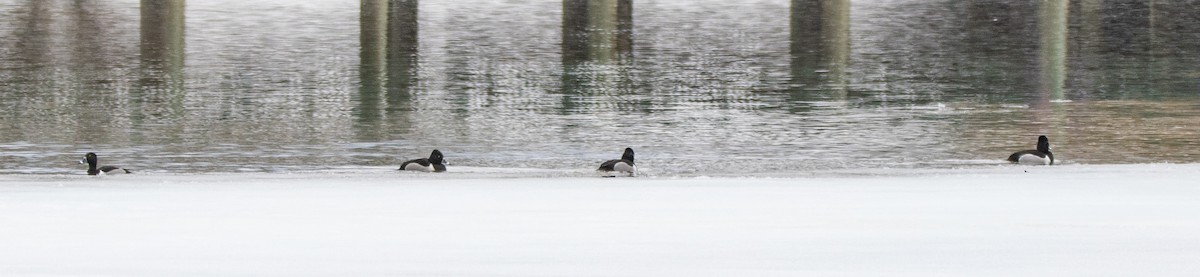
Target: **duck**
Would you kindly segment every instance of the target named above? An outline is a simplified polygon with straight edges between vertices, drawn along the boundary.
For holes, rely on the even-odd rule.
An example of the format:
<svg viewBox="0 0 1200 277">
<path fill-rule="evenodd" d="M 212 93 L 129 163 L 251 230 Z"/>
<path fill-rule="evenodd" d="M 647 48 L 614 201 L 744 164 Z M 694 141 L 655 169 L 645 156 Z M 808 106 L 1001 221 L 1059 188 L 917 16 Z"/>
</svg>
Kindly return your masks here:
<svg viewBox="0 0 1200 277">
<path fill-rule="evenodd" d="M 105 175 L 120 174 L 133 173 L 130 170 L 114 166 L 106 166 L 98 167 L 98 157 L 94 152 L 86 153 L 84 158 L 78 162 L 81 164 L 87 163 L 89 167 L 88 172 L 87 170 L 88 175 Z"/>
<path fill-rule="evenodd" d="M 403 163 L 398 170 L 432 172 L 444 172 L 447 170 L 445 165 L 443 163 L 444 155 L 437 149 L 433 150 L 428 158 L 422 158 L 410 160 Z"/>
<path fill-rule="evenodd" d="M 607 174 L 622 172 L 628 173 L 630 177 L 636 176 L 637 172 L 636 166 L 634 160 L 634 152 L 632 148 L 625 148 L 624 152 L 621 159 L 610 160 L 603 162 L 597 170 L 598 171 Z"/>
<path fill-rule="evenodd" d="M 1047 136 L 1043 135 L 1038 137 L 1037 145 L 1035 150 L 1027 150 L 1015 152 L 1009 156 L 1007 160 L 1013 163 L 1022 164 L 1045 165 L 1054 165 L 1054 159 Z"/>
</svg>

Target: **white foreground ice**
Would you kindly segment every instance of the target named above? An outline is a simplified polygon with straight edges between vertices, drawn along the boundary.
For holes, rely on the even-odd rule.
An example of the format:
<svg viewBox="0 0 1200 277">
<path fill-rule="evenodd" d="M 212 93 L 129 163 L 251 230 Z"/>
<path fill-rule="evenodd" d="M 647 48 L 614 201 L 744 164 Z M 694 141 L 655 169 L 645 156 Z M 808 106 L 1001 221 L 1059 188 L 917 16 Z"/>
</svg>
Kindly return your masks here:
<svg viewBox="0 0 1200 277">
<path fill-rule="evenodd" d="M 85 176 L 0 175 L 0 276 L 732 276 L 1200 276 L 1200 165 L 1141 165 L 1032 167 L 1008 166 L 985 169 L 876 172 L 854 175 L 789 178 L 681 178 L 517 177 L 487 173 L 409 174 L 389 170 L 298 174 L 240 174 Z"/>
</svg>

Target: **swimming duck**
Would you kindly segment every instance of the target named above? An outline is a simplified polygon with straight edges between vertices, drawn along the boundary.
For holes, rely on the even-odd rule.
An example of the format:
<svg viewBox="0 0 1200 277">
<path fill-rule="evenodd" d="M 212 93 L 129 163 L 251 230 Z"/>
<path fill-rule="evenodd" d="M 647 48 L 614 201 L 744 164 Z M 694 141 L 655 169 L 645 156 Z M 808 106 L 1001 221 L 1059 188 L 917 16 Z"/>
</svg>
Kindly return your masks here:
<svg viewBox="0 0 1200 277">
<path fill-rule="evenodd" d="M 626 148 L 620 160 L 618 159 L 610 160 L 603 162 L 597 170 L 606 173 L 625 172 L 629 174 L 629 176 L 636 176 L 636 166 L 634 160 L 634 151 L 630 148 Z"/>
<path fill-rule="evenodd" d="M 86 163 L 89 167 L 88 171 L 88 175 L 105 175 L 118 174 L 133 173 L 129 170 L 114 166 L 107 166 L 97 167 L 98 161 L 97 155 L 94 153 L 88 152 L 90 153 L 86 153 L 84 159 L 80 160 L 80 164 Z"/>
<path fill-rule="evenodd" d="M 1036 150 L 1027 150 L 1016 152 L 1009 156 L 1007 160 L 1014 163 L 1023 164 L 1046 165 L 1054 165 L 1054 159 L 1047 137 L 1043 135 L 1038 138 Z"/>
<path fill-rule="evenodd" d="M 403 163 L 398 170 L 433 172 L 446 172 L 446 167 L 443 163 L 443 154 L 437 149 L 433 150 L 428 158 L 423 158 L 410 160 Z"/>
</svg>

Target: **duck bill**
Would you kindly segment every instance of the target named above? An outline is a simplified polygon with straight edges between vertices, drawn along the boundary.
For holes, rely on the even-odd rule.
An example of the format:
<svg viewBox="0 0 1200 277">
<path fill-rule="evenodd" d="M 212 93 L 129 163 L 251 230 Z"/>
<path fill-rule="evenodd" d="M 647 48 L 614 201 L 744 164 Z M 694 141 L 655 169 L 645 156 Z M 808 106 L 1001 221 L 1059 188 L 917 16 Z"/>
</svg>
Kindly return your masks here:
<svg viewBox="0 0 1200 277">
<path fill-rule="evenodd" d="M 83 159 L 79 160 L 79 163 L 82 164 L 86 164 L 87 162 L 87 160 L 86 159 Z"/>
</svg>

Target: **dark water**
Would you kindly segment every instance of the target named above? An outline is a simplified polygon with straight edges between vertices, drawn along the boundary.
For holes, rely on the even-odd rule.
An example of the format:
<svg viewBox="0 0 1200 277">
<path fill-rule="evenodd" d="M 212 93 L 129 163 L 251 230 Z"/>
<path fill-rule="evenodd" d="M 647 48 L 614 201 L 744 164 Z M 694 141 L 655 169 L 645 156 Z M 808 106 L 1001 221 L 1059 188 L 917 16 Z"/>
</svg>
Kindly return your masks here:
<svg viewBox="0 0 1200 277">
<path fill-rule="evenodd" d="M 827 169 L 995 166 L 1012 151 L 1032 148 L 1037 135 L 1048 134 L 1061 164 L 1200 162 L 1200 1 L 1183 1 L 813 1 L 403 1 L 377 1 L 147 1 L 88 1 L 16 0 L 0 4 L 0 173 L 82 173 L 77 161 L 86 151 L 98 152 L 103 162 L 151 172 L 297 171 L 311 169 L 393 165 L 440 148 L 455 166 L 588 169 L 634 146 L 642 169 L 656 174 L 813 172 Z"/>
</svg>

